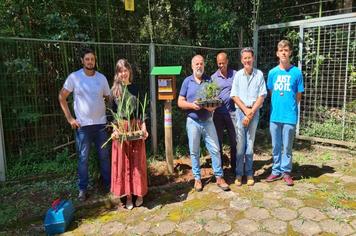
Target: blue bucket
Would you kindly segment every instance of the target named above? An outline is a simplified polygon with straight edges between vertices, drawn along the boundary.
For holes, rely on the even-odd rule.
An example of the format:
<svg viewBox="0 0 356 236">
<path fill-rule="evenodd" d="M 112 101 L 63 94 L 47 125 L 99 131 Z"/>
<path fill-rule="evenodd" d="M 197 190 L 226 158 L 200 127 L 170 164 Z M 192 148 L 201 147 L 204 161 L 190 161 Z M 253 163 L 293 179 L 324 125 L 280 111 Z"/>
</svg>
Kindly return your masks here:
<svg viewBox="0 0 356 236">
<path fill-rule="evenodd" d="M 46 234 L 49 235 L 60 234 L 65 232 L 70 223 L 73 218 L 74 210 L 72 202 L 69 200 L 61 200 L 56 204 L 52 205 L 52 207 L 47 211 L 44 222 L 45 230 Z"/>
</svg>

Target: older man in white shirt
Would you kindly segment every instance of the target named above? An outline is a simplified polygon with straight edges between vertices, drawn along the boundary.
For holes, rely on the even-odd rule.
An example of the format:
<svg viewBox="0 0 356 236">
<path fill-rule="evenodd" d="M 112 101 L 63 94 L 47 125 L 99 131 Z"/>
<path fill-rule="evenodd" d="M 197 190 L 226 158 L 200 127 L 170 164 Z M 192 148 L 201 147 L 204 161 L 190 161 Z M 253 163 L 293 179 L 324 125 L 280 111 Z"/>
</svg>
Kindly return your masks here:
<svg viewBox="0 0 356 236">
<path fill-rule="evenodd" d="M 242 177 L 247 176 L 247 185 L 251 186 L 254 184 L 253 173 L 253 148 L 255 137 L 255 135 L 259 119 L 259 111 L 267 94 L 266 86 L 263 74 L 260 70 L 253 68 L 254 56 L 254 52 L 252 48 L 248 47 L 241 50 L 241 62 L 244 67 L 235 74 L 230 96 L 235 103 L 236 108 L 236 122 L 237 144 L 236 167 L 236 178 L 235 183 L 238 187 L 242 185 Z"/>
</svg>

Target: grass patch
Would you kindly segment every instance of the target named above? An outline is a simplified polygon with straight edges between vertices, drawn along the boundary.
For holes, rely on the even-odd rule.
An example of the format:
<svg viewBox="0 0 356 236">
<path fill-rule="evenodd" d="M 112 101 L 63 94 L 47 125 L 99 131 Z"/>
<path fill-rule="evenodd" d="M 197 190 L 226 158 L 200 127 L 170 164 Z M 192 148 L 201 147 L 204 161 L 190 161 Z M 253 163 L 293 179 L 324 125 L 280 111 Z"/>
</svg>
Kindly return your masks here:
<svg viewBox="0 0 356 236">
<path fill-rule="evenodd" d="M 311 192 L 309 195 L 304 197 L 303 202 L 304 202 L 306 206 L 311 207 L 315 207 L 322 208 L 326 206 L 327 204 L 328 193 L 323 191 L 313 191 L 315 192 Z"/>
<path fill-rule="evenodd" d="M 351 209 L 355 210 L 356 208 L 356 196 L 352 195 L 351 194 L 346 192 L 343 187 L 341 187 L 335 192 L 331 193 L 328 197 L 327 202 L 332 206 L 335 208 L 347 209 Z"/>
<path fill-rule="evenodd" d="M 305 155 L 305 154 L 298 152 L 294 152 L 293 157 L 293 162 L 295 162 L 299 164 L 300 166 L 300 164 L 304 164 L 309 162 L 308 158 Z"/>
<path fill-rule="evenodd" d="M 68 158 L 69 154 L 68 149 L 64 149 L 53 157 L 48 156 L 48 154 L 43 154 L 45 157 L 40 158 L 35 156 L 42 155 L 38 153 L 33 155 L 29 154 L 21 158 L 10 158 L 7 171 L 7 180 L 12 180 L 21 179 L 30 176 L 37 176 L 47 174 L 61 174 L 65 175 L 75 173 L 77 169 L 77 162 L 76 157 L 72 158 Z"/>
<path fill-rule="evenodd" d="M 7 227 L 21 222 L 26 219 L 29 220 L 35 216 L 36 217 L 43 215 L 50 206 L 52 201 L 58 197 L 62 197 L 68 199 L 73 199 L 75 203 L 75 198 L 77 191 L 76 182 L 73 178 L 62 179 L 58 178 L 49 180 L 41 181 L 30 183 L 20 183 L 12 185 L 2 186 L 2 190 L 0 194 L 1 203 L 0 208 L 0 227 Z"/>
<path fill-rule="evenodd" d="M 330 152 L 326 152 L 322 154 L 321 155 L 320 157 L 321 161 L 326 162 L 332 160 L 333 160 L 333 156 Z"/>
<path fill-rule="evenodd" d="M 205 196 L 200 199 L 194 199 L 184 202 L 183 207 L 177 207 L 171 210 L 168 215 L 168 219 L 173 221 L 176 222 L 180 222 L 185 219 L 189 218 L 192 214 L 198 211 L 200 211 L 204 209 L 207 209 L 210 204 L 215 204 L 218 200 L 215 194 L 210 194 Z"/>
</svg>

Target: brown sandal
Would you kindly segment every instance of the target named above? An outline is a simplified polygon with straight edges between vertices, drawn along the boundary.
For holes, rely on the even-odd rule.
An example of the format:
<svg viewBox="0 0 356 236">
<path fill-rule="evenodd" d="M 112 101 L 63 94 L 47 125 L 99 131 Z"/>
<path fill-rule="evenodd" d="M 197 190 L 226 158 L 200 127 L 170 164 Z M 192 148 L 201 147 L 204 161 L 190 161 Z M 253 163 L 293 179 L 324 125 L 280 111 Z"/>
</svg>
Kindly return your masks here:
<svg viewBox="0 0 356 236">
<path fill-rule="evenodd" d="M 228 191 L 230 190 L 229 186 L 222 177 L 217 177 L 217 181 L 216 182 L 218 187 L 219 187 L 224 191 Z"/>
<path fill-rule="evenodd" d="M 194 187 L 195 191 L 200 192 L 203 190 L 203 186 L 201 180 L 195 180 L 195 182 Z"/>
</svg>

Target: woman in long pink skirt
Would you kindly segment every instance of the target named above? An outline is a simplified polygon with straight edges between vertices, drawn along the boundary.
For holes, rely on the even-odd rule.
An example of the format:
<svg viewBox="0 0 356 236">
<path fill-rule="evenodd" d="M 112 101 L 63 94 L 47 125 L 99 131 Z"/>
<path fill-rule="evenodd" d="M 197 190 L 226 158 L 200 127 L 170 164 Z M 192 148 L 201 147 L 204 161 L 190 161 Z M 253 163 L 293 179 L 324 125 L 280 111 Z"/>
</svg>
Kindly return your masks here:
<svg viewBox="0 0 356 236">
<path fill-rule="evenodd" d="M 145 140 L 148 136 L 146 126 L 142 116 L 144 116 L 144 112 L 138 110 L 141 108 L 137 100 L 139 98 L 137 87 L 133 84 L 132 71 L 131 66 L 126 59 L 121 59 L 117 62 L 112 92 L 114 103 L 113 111 L 119 113 L 120 121 L 120 127 L 124 127 L 125 132 L 133 129 L 142 131 L 143 136 L 139 139 L 127 141 L 116 131 L 113 132 L 112 153 L 111 191 L 115 196 L 122 197 L 126 197 L 126 208 L 131 210 L 134 206 L 132 200 L 133 196 L 136 196 L 135 206 L 141 206 L 143 202 L 143 198 L 147 193 L 148 189 L 147 178 L 147 170 L 146 157 Z"/>
</svg>

